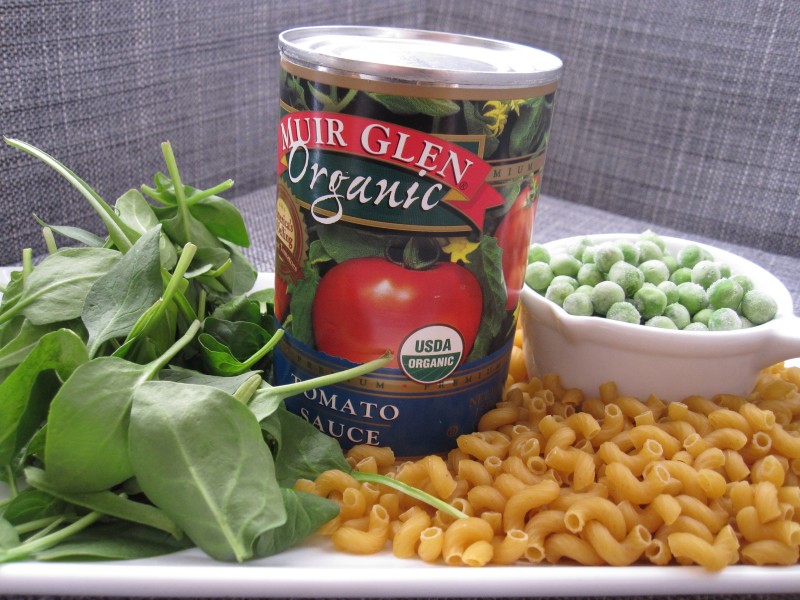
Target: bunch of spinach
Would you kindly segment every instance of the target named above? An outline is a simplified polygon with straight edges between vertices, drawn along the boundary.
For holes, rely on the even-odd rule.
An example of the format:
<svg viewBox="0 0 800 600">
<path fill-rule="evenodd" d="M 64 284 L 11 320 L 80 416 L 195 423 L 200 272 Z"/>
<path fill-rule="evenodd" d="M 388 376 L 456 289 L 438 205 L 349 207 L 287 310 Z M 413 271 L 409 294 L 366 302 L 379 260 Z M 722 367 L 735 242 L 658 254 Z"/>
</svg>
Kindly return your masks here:
<svg viewBox="0 0 800 600">
<path fill-rule="evenodd" d="M 291 489 L 299 477 L 313 478 L 329 468 L 351 471 L 336 442 L 284 408 L 283 399 L 319 386 L 349 379 L 383 366 L 391 359 L 387 355 L 353 369 L 278 387 L 269 385 L 270 353 L 284 332 L 275 328 L 271 289 L 251 293 L 257 274 L 239 248 L 250 242 L 239 210 L 218 195 L 232 185 L 231 180 L 204 191 L 183 184 L 169 143 L 162 146 L 169 175 L 156 174 L 154 187 L 128 191 L 112 207 L 75 174 L 51 156 L 25 142 L 9 139 L 5 142 L 42 160 L 64 176 L 93 206 L 109 233 L 104 239 L 79 228 L 42 224 L 50 255 L 34 266 L 30 249 L 22 252 L 22 268 L 13 272 L 0 298 L 0 478 L 9 489 L 8 499 L 0 500 L 0 560 L 126 559 L 157 555 L 196 546 L 215 559 L 238 562 L 279 552 L 301 540 L 337 514 L 337 503 Z M 457 516 L 463 516 L 442 502 L 392 480 L 373 475 L 353 473 L 363 480 L 380 479 Z M 83 246 L 57 248 L 54 232 Z"/>
</svg>

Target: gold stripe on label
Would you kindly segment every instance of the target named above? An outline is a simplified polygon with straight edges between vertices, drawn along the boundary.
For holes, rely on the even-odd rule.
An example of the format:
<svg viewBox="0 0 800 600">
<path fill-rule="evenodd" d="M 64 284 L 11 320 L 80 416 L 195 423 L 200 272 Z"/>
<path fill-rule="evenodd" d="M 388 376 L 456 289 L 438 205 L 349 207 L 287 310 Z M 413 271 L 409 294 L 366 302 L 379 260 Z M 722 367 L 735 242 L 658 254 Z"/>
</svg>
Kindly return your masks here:
<svg viewBox="0 0 800 600">
<path fill-rule="evenodd" d="M 367 79 L 357 73 L 343 74 L 330 71 L 323 71 L 298 65 L 281 58 L 281 66 L 287 72 L 318 83 L 370 92 L 424 98 L 437 98 L 457 100 L 498 100 L 527 99 L 546 95 L 557 91 L 558 80 L 539 86 L 512 88 L 481 88 L 450 86 L 441 86 L 383 81 L 379 79 Z M 487 74 L 487 80 L 492 77 Z"/>
<path fill-rule="evenodd" d="M 479 369 L 475 367 L 458 370 L 445 380 L 430 384 L 418 383 L 406 377 L 398 371 L 399 375 L 368 374 L 335 385 L 344 389 L 350 389 L 361 393 L 366 392 L 376 397 L 411 399 L 426 399 L 451 395 L 456 391 L 463 394 L 474 388 L 484 385 L 487 379 L 498 377 L 498 373 L 503 371 L 503 382 L 509 359 L 508 353 L 499 353 L 497 359 L 488 364 L 484 363 Z M 283 339 L 279 344 L 281 351 L 290 363 L 310 373 L 315 377 L 341 371 L 341 366 L 303 352 Z"/>
<path fill-rule="evenodd" d="M 494 183 L 509 180 L 535 172 L 543 168 L 546 156 L 542 153 L 530 156 L 522 160 L 517 160 L 514 162 L 490 163 L 491 169 L 486 178 L 487 182 Z"/>
</svg>

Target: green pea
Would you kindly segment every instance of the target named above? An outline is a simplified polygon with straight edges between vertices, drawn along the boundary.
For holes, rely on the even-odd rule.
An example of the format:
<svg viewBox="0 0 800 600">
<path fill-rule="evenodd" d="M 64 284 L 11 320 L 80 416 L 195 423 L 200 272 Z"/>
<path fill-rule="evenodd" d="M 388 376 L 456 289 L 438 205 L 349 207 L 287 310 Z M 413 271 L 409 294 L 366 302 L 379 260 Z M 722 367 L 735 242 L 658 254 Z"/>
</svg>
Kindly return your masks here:
<svg viewBox="0 0 800 600">
<path fill-rule="evenodd" d="M 691 268 L 685 267 L 678 267 L 670 276 L 669 280 L 678 285 L 688 282 L 691 282 Z"/>
<path fill-rule="evenodd" d="M 574 293 L 574 288 L 567 282 L 562 281 L 548 286 L 544 297 L 562 307 L 564 301 L 570 294 Z"/>
<path fill-rule="evenodd" d="M 576 316 L 591 316 L 594 311 L 593 305 L 590 296 L 576 291 L 568 295 L 564 300 L 562 306 L 567 313 Z"/>
<path fill-rule="evenodd" d="M 666 245 L 663 239 L 659 235 L 648 229 L 643 232 L 639 235 L 640 240 L 652 242 L 656 244 L 663 253 L 666 249 Z"/>
<path fill-rule="evenodd" d="M 637 290 L 641 288 L 644 281 L 644 274 L 635 266 L 623 261 L 619 261 L 612 265 L 607 275 L 607 279 L 616 283 L 622 287 L 627 297 L 632 297 Z"/>
<path fill-rule="evenodd" d="M 595 312 L 604 316 L 612 305 L 617 302 L 621 302 L 625 300 L 625 293 L 622 287 L 611 281 L 604 281 L 594 286 L 591 297 Z"/>
<path fill-rule="evenodd" d="M 556 275 L 567 275 L 571 277 L 575 277 L 580 269 L 581 262 L 573 256 L 564 252 L 552 254 L 549 264 L 555 276 Z"/>
<path fill-rule="evenodd" d="M 606 318 L 633 324 L 639 324 L 641 320 L 641 316 L 633 304 L 626 301 L 614 303 L 608 310 L 606 314 Z"/>
<path fill-rule="evenodd" d="M 666 264 L 662 260 L 652 259 L 644 262 L 639 265 L 639 268 L 642 272 L 644 276 L 644 281 L 657 285 L 669 279 L 670 272 Z"/>
<path fill-rule="evenodd" d="M 678 329 L 682 329 L 691 323 L 691 316 L 688 309 L 683 305 L 679 303 L 674 303 L 667 306 L 664 310 L 663 315 L 673 321 Z"/>
<path fill-rule="evenodd" d="M 677 286 L 674 282 L 668 280 L 661 283 L 657 285 L 658 289 L 665 293 L 667 297 L 667 304 L 671 304 L 679 301 L 679 296 Z"/>
<path fill-rule="evenodd" d="M 541 261 L 537 261 L 529 264 L 526 269 L 525 280 L 526 284 L 536 291 L 541 293 L 545 291 L 550 284 L 554 276 L 553 272 L 548 263 Z"/>
<path fill-rule="evenodd" d="M 679 267 L 685 267 L 691 269 L 692 267 L 703 259 L 703 250 L 696 244 L 688 244 L 679 250 L 677 254 L 677 260 Z"/>
<path fill-rule="evenodd" d="M 579 287 L 574 291 L 577 293 L 581 293 L 591 295 L 591 294 L 593 290 L 594 286 L 585 284 L 577 286 Z"/>
<path fill-rule="evenodd" d="M 584 264 L 589 263 L 594 263 L 595 261 L 596 246 L 589 246 L 585 248 L 581 257 L 581 260 Z"/>
<path fill-rule="evenodd" d="M 592 263 L 584 263 L 580 268 L 577 274 L 577 279 L 580 284 L 593 286 L 605 279 L 603 275 L 598 268 L 596 264 Z"/>
<path fill-rule="evenodd" d="M 719 268 L 714 262 L 706 260 L 701 260 L 691 268 L 691 281 L 700 285 L 704 288 L 707 289 L 716 281 L 720 279 L 721 275 Z"/>
<path fill-rule="evenodd" d="M 586 248 L 592 245 L 591 238 L 585 237 L 573 242 L 566 247 L 566 252 L 577 259 L 582 260 L 583 253 Z"/>
<path fill-rule="evenodd" d="M 767 322 L 773 319 L 777 312 L 777 303 L 773 298 L 764 292 L 757 290 L 751 290 L 745 294 L 742 300 L 741 307 L 742 314 L 754 325 L 759 325 Z"/>
<path fill-rule="evenodd" d="M 745 275 L 738 274 L 736 275 L 732 275 L 730 278 L 738 283 L 742 287 L 744 295 L 745 294 L 754 289 L 754 283 L 751 278 Z"/>
<path fill-rule="evenodd" d="M 645 322 L 645 326 L 655 327 L 664 329 L 668 329 L 677 330 L 677 326 L 675 324 L 672 320 L 665 316 L 656 316 L 649 319 Z"/>
<path fill-rule="evenodd" d="M 730 308 L 719 308 L 712 313 L 708 321 L 707 326 L 710 331 L 724 331 L 740 329 L 742 324 L 739 316 L 736 311 Z"/>
<path fill-rule="evenodd" d="M 678 269 L 678 265 L 677 260 L 673 255 L 665 253 L 662 258 L 662 262 L 666 265 L 668 269 L 670 274 L 671 274 Z"/>
<path fill-rule="evenodd" d="M 549 263 L 551 256 L 549 250 L 541 244 L 535 243 L 529 247 L 528 252 L 528 263 L 539 262 Z"/>
<path fill-rule="evenodd" d="M 708 306 L 708 301 L 706 292 L 704 288 L 698 284 L 690 282 L 686 282 L 678 285 L 679 303 L 687 308 L 691 316 L 700 310 Z"/>
<path fill-rule="evenodd" d="M 549 284 L 551 285 L 564 282 L 569 284 L 574 290 L 578 287 L 579 283 L 576 278 L 566 275 L 556 275 Z"/>
<path fill-rule="evenodd" d="M 728 278 L 723 278 L 712 283 L 707 292 L 710 307 L 714 309 L 728 307 L 726 308 L 738 309 L 744 295 L 744 291 L 741 285 L 735 280 Z"/>
<path fill-rule="evenodd" d="M 701 322 L 692 322 L 684 328 L 684 331 L 708 331 L 707 325 Z"/>
<path fill-rule="evenodd" d="M 713 308 L 705 308 L 696 312 L 692 317 L 692 322 L 696 323 L 700 323 L 706 326 L 710 317 L 714 310 Z"/>
<path fill-rule="evenodd" d="M 643 286 L 634 294 L 633 303 L 643 318 L 648 319 L 662 314 L 667 305 L 667 296 L 663 291 L 653 286 Z"/>
<path fill-rule="evenodd" d="M 639 250 L 639 258 L 640 262 L 645 262 L 649 260 L 661 260 L 663 256 L 663 249 L 656 243 L 650 240 L 640 240 L 636 243 Z"/>
<path fill-rule="evenodd" d="M 731 270 L 730 266 L 726 263 L 718 261 L 716 262 L 718 269 L 719 267 L 720 273 L 722 278 L 731 278 Z"/>
<path fill-rule="evenodd" d="M 595 263 L 600 271 L 604 273 L 608 273 L 612 266 L 616 263 L 624 260 L 624 256 L 622 250 L 612 242 L 605 242 L 596 247 L 595 254 Z"/>
<path fill-rule="evenodd" d="M 625 240 L 620 240 L 615 243 L 622 250 L 623 256 L 623 260 L 628 263 L 634 265 L 639 265 L 639 248 L 632 243 Z"/>
</svg>

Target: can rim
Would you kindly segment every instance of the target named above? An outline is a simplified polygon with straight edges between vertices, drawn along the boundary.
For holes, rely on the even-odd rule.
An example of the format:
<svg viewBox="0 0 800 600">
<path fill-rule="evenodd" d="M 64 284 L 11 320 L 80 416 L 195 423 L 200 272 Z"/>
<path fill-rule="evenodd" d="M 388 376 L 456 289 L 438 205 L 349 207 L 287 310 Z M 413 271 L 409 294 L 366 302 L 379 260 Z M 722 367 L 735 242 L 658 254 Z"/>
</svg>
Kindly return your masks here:
<svg viewBox="0 0 800 600">
<path fill-rule="evenodd" d="M 475 88 L 526 88 L 557 82 L 564 67 L 561 59 L 546 51 L 521 44 L 476 36 L 419 29 L 369 26 L 310 26 L 288 29 L 279 34 L 279 49 L 284 59 L 305 67 L 361 79 L 413 84 L 419 86 Z M 356 51 L 363 53 L 364 58 L 353 56 Z"/>
</svg>

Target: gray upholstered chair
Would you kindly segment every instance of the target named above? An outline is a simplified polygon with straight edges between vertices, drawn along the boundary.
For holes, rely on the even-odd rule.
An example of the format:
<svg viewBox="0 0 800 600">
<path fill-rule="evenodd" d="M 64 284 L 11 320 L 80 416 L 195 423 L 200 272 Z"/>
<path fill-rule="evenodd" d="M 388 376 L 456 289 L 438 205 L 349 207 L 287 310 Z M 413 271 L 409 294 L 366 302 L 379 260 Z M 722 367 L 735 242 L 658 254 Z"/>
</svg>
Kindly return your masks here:
<svg viewBox="0 0 800 600">
<path fill-rule="evenodd" d="M 797 151 L 800 128 L 800 6 L 790 2 L 721 2 L 633 3 L 605 0 L 582 3 L 567 1 L 367 1 L 281 3 L 251 0 L 221 2 L 89 0 L 71 3 L 5 2 L 0 19 L 3 46 L 0 94 L 0 127 L 4 135 L 22 138 L 49 151 L 72 168 L 109 200 L 148 180 L 162 165 L 158 143 L 171 140 L 186 182 L 207 186 L 230 177 L 237 181 L 231 195 L 243 210 L 255 237 L 249 255 L 261 270 L 273 268 L 273 194 L 277 108 L 277 33 L 286 28 L 308 24 L 375 24 L 447 30 L 508 39 L 544 48 L 563 57 L 566 68 L 559 92 L 534 239 L 542 241 L 585 232 L 637 231 L 645 228 L 710 241 L 743 254 L 775 273 L 789 287 L 800 310 L 800 155 Z M 51 223 L 97 227 L 97 221 L 83 199 L 46 167 L 16 150 L 0 147 L 0 264 L 16 262 L 23 245 L 44 251 L 32 212 Z"/>
</svg>

